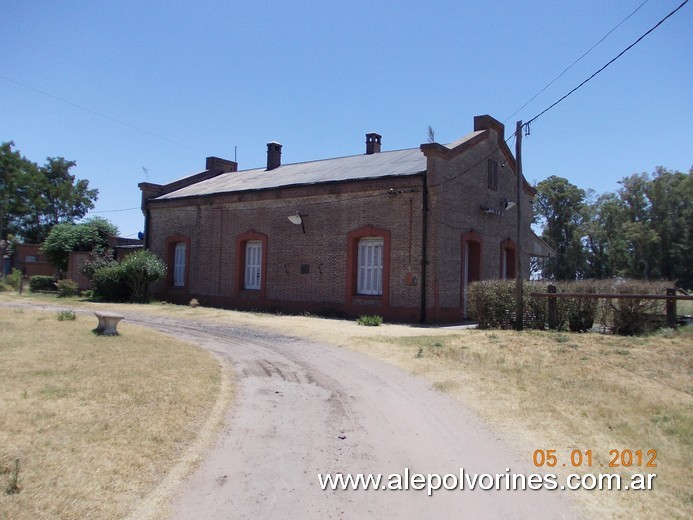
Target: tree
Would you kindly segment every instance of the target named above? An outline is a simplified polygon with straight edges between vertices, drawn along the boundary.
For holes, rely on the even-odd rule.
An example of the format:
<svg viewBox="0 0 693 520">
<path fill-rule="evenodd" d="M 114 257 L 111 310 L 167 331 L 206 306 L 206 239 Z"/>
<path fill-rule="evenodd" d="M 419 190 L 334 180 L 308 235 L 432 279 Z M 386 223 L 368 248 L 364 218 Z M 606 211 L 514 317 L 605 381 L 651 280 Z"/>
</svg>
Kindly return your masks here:
<svg viewBox="0 0 693 520">
<path fill-rule="evenodd" d="M 9 142 L 0 144 L 0 239 L 8 239 L 15 231 L 15 220 L 24 213 L 23 200 L 23 191 L 22 178 L 31 167 L 31 163 L 18 152 L 13 150 L 14 142 Z"/>
<path fill-rule="evenodd" d="M 20 172 L 26 160 L 18 152 L 11 150 L 14 143 L 10 142 L 0 144 L 0 260 L 4 258 L 10 239 L 14 238 L 11 232 L 11 222 L 12 216 L 21 214 L 21 209 L 19 206 L 17 197 L 15 195 L 21 184 L 19 181 Z"/>
<path fill-rule="evenodd" d="M 80 224 L 57 224 L 50 231 L 41 248 L 47 259 L 60 270 L 67 270 L 69 253 L 73 251 L 93 251 L 98 254 L 104 254 L 108 248 L 108 236 L 117 236 L 118 232 L 117 227 L 102 217 L 94 217 Z"/>
<path fill-rule="evenodd" d="M 13 150 L 14 142 L 6 142 L 0 148 L 0 230 L 3 238 L 10 233 L 19 236 L 29 242 L 40 243 L 46 238 L 51 228 L 59 223 L 73 223 L 86 215 L 89 210 L 93 208 L 98 195 L 98 190 L 89 188 L 89 181 L 77 179 L 70 171 L 77 163 L 60 158 L 47 158 L 45 165 L 40 167 Z"/>
<path fill-rule="evenodd" d="M 583 238 L 585 261 L 584 278 L 606 279 L 619 275 L 622 267 L 627 264 L 626 242 L 623 231 L 624 213 L 617 194 L 607 193 L 587 201 L 584 211 Z"/>
<path fill-rule="evenodd" d="M 557 252 L 557 257 L 547 263 L 547 275 L 558 279 L 622 277 L 640 279 L 668 279 L 685 288 L 693 288 L 693 240 L 691 236 L 693 229 L 693 182 L 691 175 L 693 168 L 687 174 L 658 167 L 652 175 L 645 173 L 631 175 L 621 179 L 618 191 L 597 196 L 591 190 L 584 192 L 564 179 L 553 176 L 538 184 L 535 211 L 538 221 L 544 226 L 543 237 Z"/>
<path fill-rule="evenodd" d="M 687 173 L 675 172 L 659 166 L 653 175 L 652 179 L 644 189 L 650 204 L 649 220 L 652 230 L 658 238 L 656 248 L 652 253 L 652 269 L 654 276 L 678 281 L 681 286 L 688 288 L 693 287 L 693 238 L 691 234 L 693 230 L 693 179 L 691 175 L 693 168 Z"/>
<path fill-rule="evenodd" d="M 583 277 L 584 261 L 582 238 L 582 227 L 584 219 L 585 191 L 570 183 L 567 179 L 556 176 L 552 176 L 537 184 L 537 194 L 534 200 L 534 209 L 536 217 L 544 227 L 542 237 L 557 253 L 555 258 L 550 258 L 546 265 L 546 275 L 557 280 L 572 280 Z"/>
<path fill-rule="evenodd" d="M 642 173 L 623 178 L 619 183 L 622 187 L 618 191 L 619 198 L 624 212 L 623 230 L 628 256 L 628 261 L 623 274 L 628 277 L 648 279 L 652 277 L 653 257 L 656 252 L 659 238 L 652 228 L 650 219 L 651 205 L 647 195 L 647 189 L 650 179 L 647 173 Z"/>
</svg>

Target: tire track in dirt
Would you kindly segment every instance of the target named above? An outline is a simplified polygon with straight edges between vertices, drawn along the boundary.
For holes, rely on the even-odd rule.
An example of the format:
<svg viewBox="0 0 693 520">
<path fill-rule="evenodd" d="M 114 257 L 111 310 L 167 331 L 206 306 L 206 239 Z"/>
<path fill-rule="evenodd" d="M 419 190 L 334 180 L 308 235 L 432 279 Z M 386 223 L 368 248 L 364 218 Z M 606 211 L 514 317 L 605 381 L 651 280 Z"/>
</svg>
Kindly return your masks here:
<svg viewBox="0 0 693 520">
<path fill-rule="evenodd" d="M 172 502 L 173 518 L 486 518 L 574 518 L 569 501 L 557 491 L 438 491 L 428 498 L 425 491 L 321 491 L 317 473 L 403 473 L 405 468 L 420 473 L 474 473 L 535 472 L 526 462 L 513 453 L 460 404 L 432 389 L 428 383 L 377 361 L 342 348 L 308 342 L 270 332 L 192 322 L 133 316 L 128 321 L 157 329 L 208 348 L 232 364 L 237 374 L 238 400 L 228 416 L 228 423 L 217 443 L 198 470 L 182 485 L 182 494 Z"/>
<path fill-rule="evenodd" d="M 527 455 L 520 457 L 509 449 L 471 413 L 455 401 L 432 389 L 429 383 L 376 360 L 342 348 L 307 341 L 262 330 L 125 313 L 126 320 L 192 342 L 210 351 L 234 368 L 238 398 L 227 414 L 227 424 L 197 470 L 180 485 L 178 496 L 170 502 L 173 519 L 272 518 L 576 518 L 566 491 L 437 491 L 429 498 L 424 491 L 321 491 L 317 473 L 361 473 L 402 474 L 407 467 L 411 473 L 457 474 L 462 467 L 466 473 L 503 474 L 509 467 L 513 473 L 533 474 Z"/>
</svg>

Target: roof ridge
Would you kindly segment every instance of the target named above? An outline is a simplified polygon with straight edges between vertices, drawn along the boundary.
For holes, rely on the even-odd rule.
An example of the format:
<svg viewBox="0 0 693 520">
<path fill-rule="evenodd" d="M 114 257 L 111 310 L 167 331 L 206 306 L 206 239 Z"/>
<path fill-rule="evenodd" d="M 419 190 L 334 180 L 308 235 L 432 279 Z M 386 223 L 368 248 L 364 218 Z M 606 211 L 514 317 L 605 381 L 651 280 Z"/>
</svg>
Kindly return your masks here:
<svg viewBox="0 0 693 520">
<path fill-rule="evenodd" d="M 377 156 L 391 153 L 400 152 L 420 150 L 420 147 L 414 148 L 406 148 L 394 150 L 387 150 L 372 154 L 368 154 L 364 153 L 318 159 L 294 162 L 290 163 L 283 163 L 272 171 L 276 170 L 286 166 L 292 166 L 337 160 L 355 157 Z M 267 167 L 256 167 L 247 169 L 239 170 L 235 172 L 224 172 L 227 173 L 240 173 L 254 171 L 258 170 L 265 171 Z"/>
</svg>

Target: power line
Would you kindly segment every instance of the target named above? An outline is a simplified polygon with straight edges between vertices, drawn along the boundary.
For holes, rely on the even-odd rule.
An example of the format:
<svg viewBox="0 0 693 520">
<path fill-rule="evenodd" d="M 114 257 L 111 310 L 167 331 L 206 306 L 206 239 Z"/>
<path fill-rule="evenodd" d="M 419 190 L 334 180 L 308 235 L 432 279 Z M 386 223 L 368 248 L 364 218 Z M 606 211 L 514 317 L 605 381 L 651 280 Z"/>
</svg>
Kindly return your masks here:
<svg viewBox="0 0 693 520">
<path fill-rule="evenodd" d="M 136 210 L 140 210 L 142 208 L 138 206 L 138 207 L 127 208 L 121 209 L 110 210 L 96 211 L 91 211 L 88 213 L 99 213 L 97 214 L 104 213 L 109 213 L 120 212 Z"/>
<path fill-rule="evenodd" d="M 205 154 L 206 152 L 197 148 L 136 126 L 97 111 L 36 88 L 0 74 L 0 78 L 37 93 L 51 98 L 71 106 L 129 128 L 149 135 L 176 145 L 187 148 L 191 150 Z"/>
<path fill-rule="evenodd" d="M 570 91 L 548 107 L 532 118 L 523 125 L 527 129 L 531 123 L 550 110 L 568 97 L 604 70 L 656 29 L 665 21 L 683 7 L 689 0 L 683 0 L 685 1 L 667 15 L 655 25 L 617 55 L 598 70 Z"/>
<path fill-rule="evenodd" d="M 501 146 L 497 145 L 487 155 L 474 164 L 466 168 L 460 172 L 454 175 L 449 178 L 445 179 L 434 184 L 429 184 L 428 187 L 429 188 L 440 186 L 458 178 L 459 177 L 469 172 L 486 161 L 488 159 L 495 155 L 497 152 L 501 150 Z M 515 132 L 504 140 L 506 144 L 515 137 Z"/>
<path fill-rule="evenodd" d="M 639 5 L 639 6 L 608 32 L 597 42 L 567 67 L 533 96 L 523 105 L 502 122 L 506 122 L 531 103 L 535 99 L 549 87 L 559 79 L 569 70 L 585 57 L 600 44 L 610 35 L 646 4 L 650 0 L 646 0 Z"/>
</svg>

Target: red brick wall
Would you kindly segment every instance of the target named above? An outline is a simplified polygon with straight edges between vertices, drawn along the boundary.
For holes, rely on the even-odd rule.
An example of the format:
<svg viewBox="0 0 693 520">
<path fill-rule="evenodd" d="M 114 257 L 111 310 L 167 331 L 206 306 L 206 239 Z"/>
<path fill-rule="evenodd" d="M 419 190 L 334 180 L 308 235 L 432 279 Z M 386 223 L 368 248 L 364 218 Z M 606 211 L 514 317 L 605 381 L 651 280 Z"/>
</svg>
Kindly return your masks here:
<svg viewBox="0 0 693 520">
<path fill-rule="evenodd" d="M 187 287 L 173 290 L 165 280 L 154 286 L 154 294 L 184 304 L 194 297 L 204 304 L 243 308 L 300 310 L 341 313 L 350 316 L 374 312 L 390 319 L 414 322 L 421 320 L 421 289 L 425 287 L 426 320 L 430 322 L 454 322 L 464 318 L 463 236 L 478 236 L 481 250 L 480 277 L 484 279 L 500 277 L 502 244 L 508 240 L 516 241 L 516 209 L 503 210 L 504 198 L 517 203 L 515 162 L 497 128 L 492 126 L 465 145 L 463 153 L 450 153 L 438 145 L 423 145 L 428 158 L 428 175 L 329 184 L 150 202 L 149 247 L 162 258 L 168 259 L 167 243 L 173 236 L 190 240 Z M 349 294 L 348 234 L 368 226 L 389 232 L 389 281 L 386 298 L 357 297 Z M 239 291 L 242 236 L 267 236 L 265 277 L 262 291 Z M 526 188 L 521 195 L 525 236 L 520 243 L 524 277 L 528 277 L 529 267 L 531 208 L 531 189 Z M 428 183 L 427 246 L 426 280 L 422 280 L 423 200 L 423 183 Z M 497 190 L 488 187 L 488 158 L 498 163 Z M 305 235 L 300 225 L 291 224 L 287 217 L 297 213 L 303 215 Z M 479 209 L 481 205 L 497 212 L 489 214 Z"/>
<path fill-rule="evenodd" d="M 66 278 L 74 281 L 77 283 L 80 290 L 86 290 L 91 288 L 90 280 L 80 272 L 81 267 L 88 261 L 91 254 L 90 252 L 73 252 L 75 251 L 69 253 L 68 262 L 68 268 L 66 274 Z"/>
<path fill-rule="evenodd" d="M 428 299 L 435 321 L 453 321 L 462 319 L 464 314 L 463 269 L 463 235 L 473 232 L 479 235 L 481 247 L 481 279 L 499 278 L 501 265 L 501 244 L 508 239 L 516 240 L 516 207 L 505 212 L 503 205 L 504 198 L 517 203 L 515 163 L 499 147 L 499 138 L 494 129 L 489 129 L 487 137 L 463 153 L 452 158 L 434 154 L 428 155 L 430 224 L 429 239 Z M 532 218 L 531 195 L 524 188 L 521 193 L 522 225 L 525 234 L 522 243 L 523 277 L 529 278 L 529 254 L 531 250 L 530 227 Z M 488 188 L 488 159 L 495 160 L 498 165 L 498 181 L 496 190 Z M 488 213 L 480 209 L 481 205 L 498 213 Z"/>
<path fill-rule="evenodd" d="M 38 275 L 53 276 L 58 272 L 53 265 L 48 262 L 45 257 L 40 251 L 41 244 L 18 244 L 14 253 L 12 263 L 13 268 L 20 269 L 25 276 L 30 278 L 32 276 Z M 34 257 L 34 261 L 27 262 L 27 257 Z"/>
<path fill-rule="evenodd" d="M 245 308 L 274 308 L 355 314 L 369 312 L 384 315 L 387 319 L 419 320 L 422 240 L 422 177 L 416 176 L 380 180 L 234 194 L 179 201 L 159 201 L 151 203 L 150 232 L 150 248 L 162 258 L 166 258 L 166 238 L 175 235 L 190 238 L 189 284 L 185 291 L 170 290 L 163 281 L 153 288 L 157 295 L 183 302 L 194 297 L 202 302 Z M 391 236 L 389 297 L 387 305 L 369 298 L 353 298 L 351 302 L 345 301 L 347 270 L 347 233 L 365 226 L 372 226 L 389 231 Z M 236 281 L 238 274 L 237 236 L 251 232 L 267 235 L 267 261 L 264 299 L 251 291 L 239 291 Z M 287 217 L 298 212 L 303 215 L 305 235 L 300 225 L 292 224 Z"/>
</svg>

